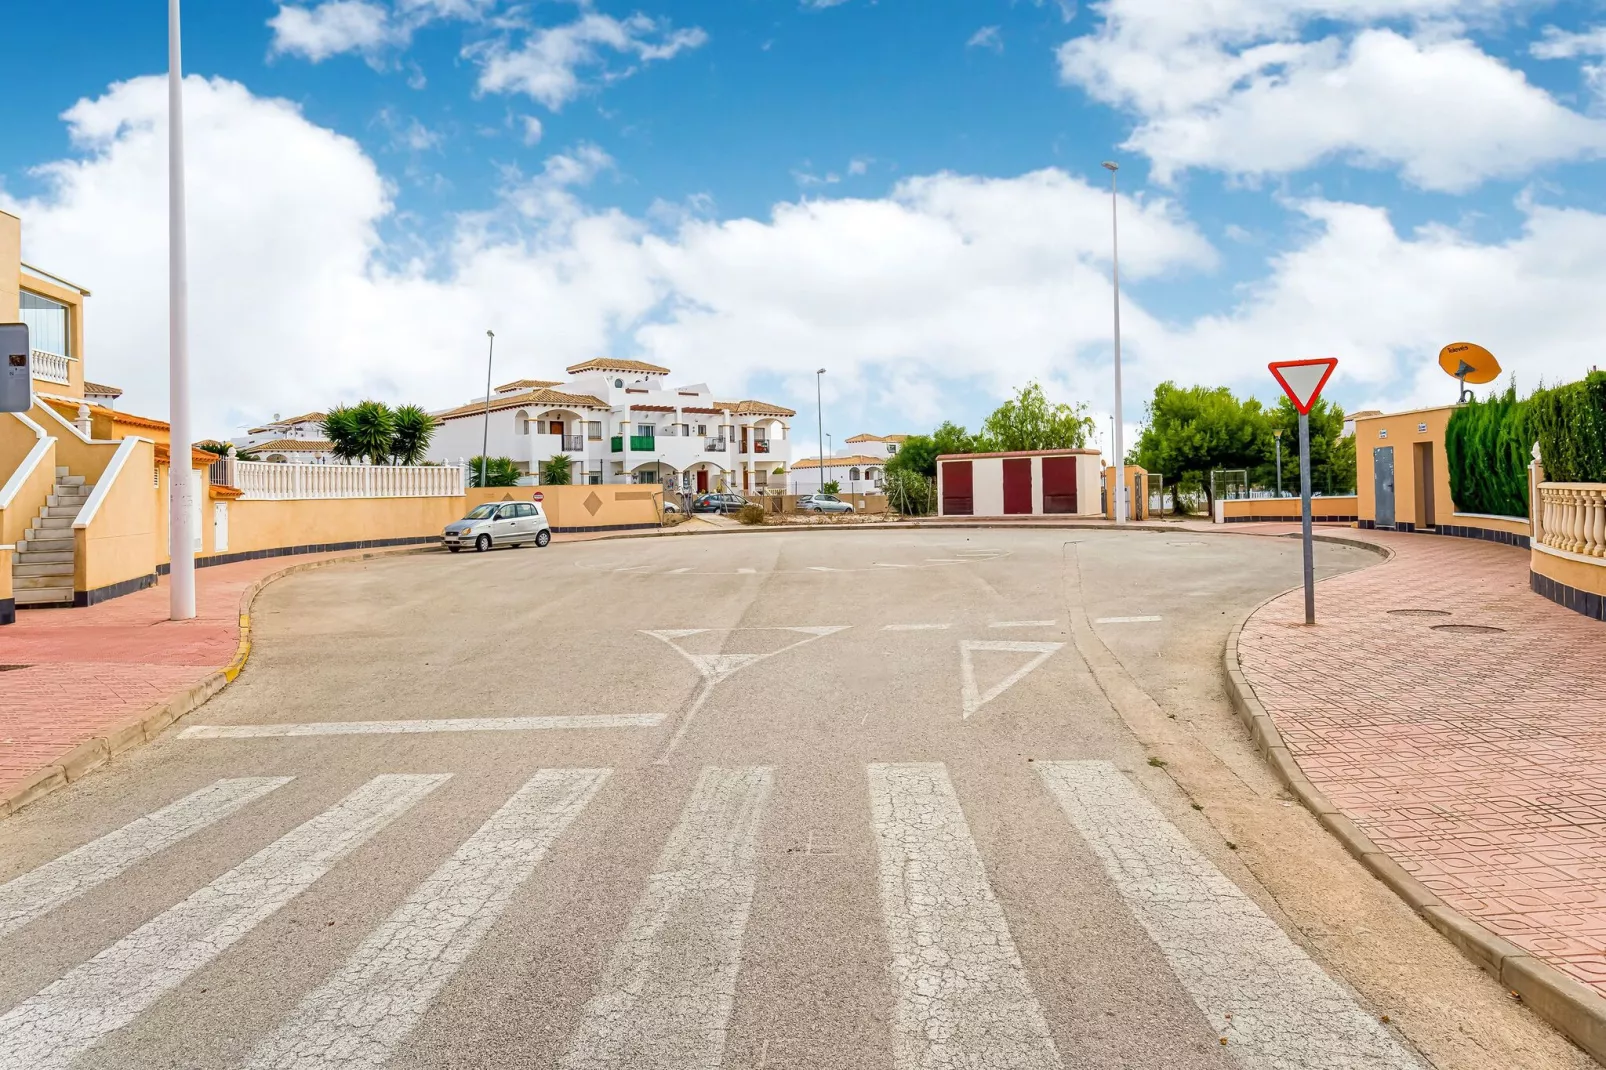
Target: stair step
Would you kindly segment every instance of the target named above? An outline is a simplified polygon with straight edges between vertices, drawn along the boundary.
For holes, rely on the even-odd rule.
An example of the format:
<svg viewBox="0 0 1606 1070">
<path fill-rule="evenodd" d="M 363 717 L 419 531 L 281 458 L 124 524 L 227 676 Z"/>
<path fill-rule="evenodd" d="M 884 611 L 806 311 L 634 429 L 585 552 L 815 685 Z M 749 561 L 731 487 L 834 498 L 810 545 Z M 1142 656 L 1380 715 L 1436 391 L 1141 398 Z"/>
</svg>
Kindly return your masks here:
<svg viewBox="0 0 1606 1070">
<path fill-rule="evenodd" d="M 56 466 L 55 473 L 58 479 L 68 478 L 72 478 L 70 474 L 70 469 L 65 466 Z"/>
<path fill-rule="evenodd" d="M 19 593 L 24 590 L 52 589 L 66 586 L 70 591 L 74 583 L 70 574 L 52 574 L 50 575 L 20 575 L 14 576 L 13 586 L 15 592 Z"/>
<path fill-rule="evenodd" d="M 81 505 L 62 506 L 56 505 L 47 505 L 43 511 L 44 519 L 63 519 L 69 522 L 76 518 L 81 509 Z"/>
<path fill-rule="evenodd" d="M 29 578 L 47 579 L 66 578 L 70 584 L 73 574 L 73 563 L 70 556 L 66 562 L 52 561 L 39 562 L 20 558 L 13 566 L 14 583 Z"/>
<path fill-rule="evenodd" d="M 89 495 L 76 493 L 62 494 L 47 495 L 46 507 L 68 507 L 81 508 L 87 501 Z"/>
<path fill-rule="evenodd" d="M 67 551 L 72 552 L 75 542 L 70 529 L 64 532 L 60 529 L 43 530 L 31 528 L 26 530 L 23 542 L 18 544 L 19 550 Z"/>
<path fill-rule="evenodd" d="M 32 546 L 23 546 L 19 544 L 17 555 L 16 564 L 26 564 L 64 562 L 71 563 L 74 559 L 74 553 L 70 546 L 63 549 L 38 549 Z"/>
<path fill-rule="evenodd" d="M 70 585 L 63 587 L 39 588 L 19 588 L 14 591 L 14 601 L 17 606 L 55 605 L 59 604 L 70 605 L 73 599 L 73 589 Z"/>
<path fill-rule="evenodd" d="M 75 515 L 65 517 L 57 516 L 46 516 L 35 519 L 34 530 L 65 530 L 70 532 Z"/>
<path fill-rule="evenodd" d="M 82 486 L 85 482 L 85 477 L 80 475 L 75 475 L 65 474 L 66 469 L 58 469 L 58 475 L 55 481 L 56 486 Z"/>
</svg>

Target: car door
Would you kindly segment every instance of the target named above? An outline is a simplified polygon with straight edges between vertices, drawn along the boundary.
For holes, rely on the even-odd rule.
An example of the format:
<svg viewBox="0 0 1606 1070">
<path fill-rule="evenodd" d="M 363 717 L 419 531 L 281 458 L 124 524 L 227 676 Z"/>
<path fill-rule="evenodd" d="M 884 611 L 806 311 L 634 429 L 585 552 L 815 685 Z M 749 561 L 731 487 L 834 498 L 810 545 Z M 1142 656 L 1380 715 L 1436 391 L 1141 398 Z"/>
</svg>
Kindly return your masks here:
<svg viewBox="0 0 1606 1070">
<path fill-rule="evenodd" d="M 550 525 L 542 505 L 535 503 L 530 506 L 532 515 L 529 524 L 529 531 L 532 538 L 539 534 L 544 529 L 549 529 Z"/>
<path fill-rule="evenodd" d="M 516 538 L 522 541 L 533 539 L 538 528 L 535 505 L 529 503 L 516 503 Z"/>
<path fill-rule="evenodd" d="M 496 519 L 492 526 L 492 536 L 494 542 L 504 543 L 516 540 L 518 536 L 517 503 L 508 503 L 499 507 Z"/>
</svg>

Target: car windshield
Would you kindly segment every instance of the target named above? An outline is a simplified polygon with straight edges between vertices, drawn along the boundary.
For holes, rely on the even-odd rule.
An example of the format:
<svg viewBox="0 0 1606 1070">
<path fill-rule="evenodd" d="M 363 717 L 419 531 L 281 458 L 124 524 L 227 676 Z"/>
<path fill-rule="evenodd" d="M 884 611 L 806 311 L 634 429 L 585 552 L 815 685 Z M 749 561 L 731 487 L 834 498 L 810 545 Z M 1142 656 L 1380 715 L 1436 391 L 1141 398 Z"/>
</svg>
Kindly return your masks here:
<svg viewBox="0 0 1606 1070">
<path fill-rule="evenodd" d="M 483 504 L 474 508 L 464 519 L 473 520 L 486 519 L 493 516 L 497 507 L 491 504 Z"/>
</svg>

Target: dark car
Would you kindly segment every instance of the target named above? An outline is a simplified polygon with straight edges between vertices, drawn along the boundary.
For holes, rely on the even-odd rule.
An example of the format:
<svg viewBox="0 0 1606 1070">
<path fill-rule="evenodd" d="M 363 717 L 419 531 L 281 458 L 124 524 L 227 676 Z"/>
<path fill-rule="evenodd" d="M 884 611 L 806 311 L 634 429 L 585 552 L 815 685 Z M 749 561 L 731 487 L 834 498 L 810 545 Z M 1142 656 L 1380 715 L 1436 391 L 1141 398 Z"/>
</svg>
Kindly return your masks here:
<svg viewBox="0 0 1606 1070">
<path fill-rule="evenodd" d="M 740 495 L 732 493 L 705 493 L 697 496 L 693 501 L 692 512 L 715 512 L 725 514 L 736 512 L 749 502 Z"/>
</svg>

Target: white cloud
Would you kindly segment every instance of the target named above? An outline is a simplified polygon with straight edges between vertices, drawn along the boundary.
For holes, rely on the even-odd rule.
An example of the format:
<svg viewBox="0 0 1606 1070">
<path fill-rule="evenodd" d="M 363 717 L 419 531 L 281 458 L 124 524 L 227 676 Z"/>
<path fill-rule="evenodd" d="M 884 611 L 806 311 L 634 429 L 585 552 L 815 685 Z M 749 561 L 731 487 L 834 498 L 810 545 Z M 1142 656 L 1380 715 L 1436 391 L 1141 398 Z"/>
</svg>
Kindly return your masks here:
<svg viewBox="0 0 1606 1070">
<path fill-rule="evenodd" d="M 540 142 L 544 133 L 544 128 L 540 119 L 534 116 L 526 115 L 520 117 L 521 135 L 523 143 L 527 146 L 533 146 Z"/>
<path fill-rule="evenodd" d="M 1546 28 L 1540 41 L 1533 44 L 1530 52 L 1538 59 L 1567 59 L 1585 57 L 1596 59 L 1606 58 L 1606 26 L 1597 26 L 1583 32 L 1566 32 L 1552 26 Z M 1580 65 L 1586 81 L 1602 100 L 1606 102 L 1606 63 L 1587 62 Z"/>
<path fill-rule="evenodd" d="M 1285 173 L 1337 158 L 1368 166 L 1399 166 L 1412 183 L 1431 189 L 1463 190 L 1489 177 L 1520 175 L 1546 162 L 1594 156 L 1606 149 L 1606 124 L 1567 109 L 1517 71 L 1459 35 L 1447 19 L 1490 15 L 1510 0 L 1227 0 L 1210 4 L 1171 4 L 1153 0 L 1108 0 L 1097 6 L 1103 21 L 1096 31 L 1069 40 L 1058 51 L 1061 76 L 1096 99 L 1135 113 L 1139 123 L 1124 147 L 1149 155 L 1162 182 L 1189 168 L 1207 168 L 1243 176 Z M 1341 29 L 1309 41 L 1302 36 L 1312 24 Z M 1411 34 L 1371 23 L 1417 21 Z"/>
<path fill-rule="evenodd" d="M 483 92 L 520 92 L 556 111 L 583 92 L 582 70 L 597 69 L 604 80 L 616 80 L 634 73 L 635 67 L 609 68 L 607 54 L 612 52 L 642 64 L 672 58 L 682 51 L 704 45 L 708 37 L 701 28 L 671 29 L 666 23 L 638 13 L 622 20 L 584 8 L 574 22 L 533 30 L 515 48 L 507 40 L 496 40 L 467 51 L 482 64 L 478 87 Z"/>
<path fill-rule="evenodd" d="M 344 52 L 358 52 L 372 57 L 388 47 L 405 43 L 407 32 L 391 21 L 390 12 L 383 4 L 364 0 L 328 0 L 311 8 L 283 4 L 268 22 L 274 34 L 271 46 L 272 53 L 298 55 L 315 63 Z"/>
<path fill-rule="evenodd" d="M 1001 54 L 1004 49 L 1001 27 L 997 25 L 990 25 L 979 28 L 966 42 L 966 48 L 986 48 Z"/>
<path fill-rule="evenodd" d="M 847 173 L 851 176 L 864 176 L 868 171 L 869 165 L 872 161 L 867 158 L 857 157 L 850 160 L 847 169 Z"/>
</svg>

